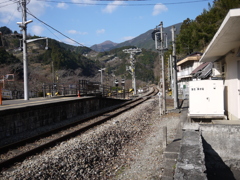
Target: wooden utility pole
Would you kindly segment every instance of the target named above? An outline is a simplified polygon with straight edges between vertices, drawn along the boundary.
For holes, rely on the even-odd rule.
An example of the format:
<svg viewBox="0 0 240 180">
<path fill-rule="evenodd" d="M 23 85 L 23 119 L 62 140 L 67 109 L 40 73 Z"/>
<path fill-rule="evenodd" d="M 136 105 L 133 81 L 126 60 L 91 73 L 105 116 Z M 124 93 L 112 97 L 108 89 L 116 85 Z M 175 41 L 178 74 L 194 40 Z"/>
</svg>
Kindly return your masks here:
<svg viewBox="0 0 240 180">
<path fill-rule="evenodd" d="M 176 29 L 173 25 L 171 29 L 172 33 L 172 46 L 173 52 L 172 50 L 172 55 L 173 61 L 172 59 L 173 64 L 174 72 L 173 70 L 174 89 L 174 108 L 177 109 L 179 108 L 178 94 L 178 90 L 177 75 L 177 69 L 176 56 L 176 52 L 175 37 L 175 33 Z"/>
</svg>

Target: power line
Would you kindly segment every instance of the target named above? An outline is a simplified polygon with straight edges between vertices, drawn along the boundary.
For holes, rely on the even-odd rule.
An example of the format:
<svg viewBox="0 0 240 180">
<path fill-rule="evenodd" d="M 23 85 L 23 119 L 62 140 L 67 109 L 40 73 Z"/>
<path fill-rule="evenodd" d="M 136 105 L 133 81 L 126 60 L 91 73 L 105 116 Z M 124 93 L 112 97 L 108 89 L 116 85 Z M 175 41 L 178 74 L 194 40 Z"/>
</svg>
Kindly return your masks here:
<svg viewBox="0 0 240 180">
<path fill-rule="evenodd" d="M 11 5 L 18 3 L 16 2 L 11 2 L 13 3 L 3 5 L 1 6 L 0 7 L 1 8 Z M 3 2 L 1 3 L 0 4 L 6 3 L 7 2 Z M 8 0 L 8 2 L 9 2 L 9 1 Z"/>
<path fill-rule="evenodd" d="M 1 2 L 0 4 L 7 3 L 10 1 L 3 1 L 5 2 Z"/>
<path fill-rule="evenodd" d="M 72 39 L 61 32 L 49 25 L 41 20 L 35 16 L 27 9 L 27 13 L 42 23 L 47 26 L 59 33 L 65 37 L 78 44 L 81 46 L 85 46 L 84 45 Z"/>
<path fill-rule="evenodd" d="M 47 0 L 36 0 L 38 1 L 42 1 L 56 3 L 64 3 L 69 4 L 86 5 L 101 5 L 99 6 L 103 5 L 106 6 L 104 5 L 119 6 L 153 6 L 157 4 L 158 3 L 152 4 L 114 4 L 98 3 L 84 3 L 78 2 L 80 3 L 75 2 L 63 1 Z M 212 0 L 196 0 L 194 1 L 187 1 L 181 2 L 163 3 L 160 4 L 164 5 L 170 5 L 185 4 L 194 3 L 210 1 Z M 135 0 L 131 1 L 125 0 L 118 0 L 116 1 L 130 2 L 139 1 L 143 1 L 141 0 Z M 105 1 L 110 1 L 114 2 L 114 0 L 104 0 Z M 101 1 L 103 0 L 101 0 L 94 0 L 99 2 Z"/>
</svg>

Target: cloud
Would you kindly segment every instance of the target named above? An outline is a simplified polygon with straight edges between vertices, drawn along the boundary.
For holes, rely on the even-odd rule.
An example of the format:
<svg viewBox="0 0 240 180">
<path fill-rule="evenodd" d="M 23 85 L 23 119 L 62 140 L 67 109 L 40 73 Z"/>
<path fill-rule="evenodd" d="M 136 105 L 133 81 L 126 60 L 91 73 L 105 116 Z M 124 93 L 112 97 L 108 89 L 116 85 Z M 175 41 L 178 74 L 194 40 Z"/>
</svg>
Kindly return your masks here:
<svg viewBox="0 0 240 180">
<path fill-rule="evenodd" d="M 121 38 L 125 41 L 131 40 L 132 39 L 136 37 L 133 36 L 128 36 Z"/>
<path fill-rule="evenodd" d="M 97 34 L 101 34 L 105 33 L 105 29 L 100 29 L 96 31 Z"/>
<path fill-rule="evenodd" d="M 75 30 L 69 30 L 68 33 L 73 34 L 77 34 L 77 31 Z"/>
<path fill-rule="evenodd" d="M 106 13 L 110 13 L 110 14 L 117 9 L 118 6 L 125 4 L 123 1 L 114 1 L 110 3 L 103 9 L 102 8 L 102 12 Z"/>
<path fill-rule="evenodd" d="M 31 0 L 29 4 L 28 5 L 27 4 L 28 8 L 33 15 L 37 16 L 37 17 L 41 15 L 45 12 L 45 8 L 49 6 L 46 2 L 42 1 L 35 0 Z"/>
<path fill-rule="evenodd" d="M 71 45 L 76 45 L 78 43 L 76 43 L 70 39 L 64 39 L 64 42 Z"/>
<path fill-rule="evenodd" d="M 67 9 L 68 7 L 68 5 L 66 3 L 62 2 L 63 3 L 59 3 L 58 2 L 57 7 L 63 9 Z"/>
<path fill-rule="evenodd" d="M 20 13 L 17 9 L 17 4 L 10 1 L 8 1 L 0 0 L 1 5 L 0 18 L 0 22 L 5 23 L 9 23 L 10 21 L 14 21 L 16 18 L 21 17 L 21 11 Z"/>
<path fill-rule="evenodd" d="M 152 15 L 155 16 L 159 14 L 168 10 L 168 8 L 164 5 L 160 3 L 159 3 L 155 5 L 153 9 Z"/>
<path fill-rule="evenodd" d="M 31 31 L 32 31 L 34 35 L 41 35 L 44 30 L 44 28 L 43 27 L 38 25 L 35 25 L 31 27 Z"/>
<path fill-rule="evenodd" d="M 7 24 L 13 21 L 21 21 L 22 13 L 17 10 L 18 8 L 18 3 L 14 3 L 14 1 L 10 1 L 0 0 L 1 5 L 0 18 L 0 22 Z M 38 17 L 38 16 L 42 15 L 45 11 L 45 9 L 48 5 L 47 3 L 43 1 L 31 0 L 29 4 L 27 6 L 31 13 Z M 27 17 L 30 18 L 31 16 Z"/>
<path fill-rule="evenodd" d="M 59 42 L 63 42 L 67 44 L 70 44 L 70 45 L 80 45 L 78 43 L 82 44 L 82 45 L 84 45 L 84 43 L 79 42 L 76 40 L 75 39 L 71 40 L 71 39 L 65 38 L 65 39 L 63 39 L 63 41 L 59 41 Z M 76 42 L 72 41 L 75 40 Z M 78 42 L 77 44 L 76 42 Z"/>
<path fill-rule="evenodd" d="M 85 32 L 81 32 L 74 30 L 69 30 L 68 33 L 71 34 L 76 34 L 85 35 L 89 33 Z"/>
</svg>

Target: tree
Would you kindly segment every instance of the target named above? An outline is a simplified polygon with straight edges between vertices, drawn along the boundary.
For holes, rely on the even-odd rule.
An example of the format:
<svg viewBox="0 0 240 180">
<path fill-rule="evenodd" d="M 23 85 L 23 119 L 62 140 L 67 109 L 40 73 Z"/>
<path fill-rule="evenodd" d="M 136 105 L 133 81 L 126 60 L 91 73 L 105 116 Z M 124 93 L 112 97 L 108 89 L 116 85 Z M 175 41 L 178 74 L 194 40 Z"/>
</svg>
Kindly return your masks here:
<svg viewBox="0 0 240 180">
<path fill-rule="evenodd" d="M 179 35 L 178 34 L 176 42 L 177 48 L 177 53 L 180 54 L 184 54 L 184 55 L 192 53 L 194 51 L 200 51 L 204 49 L 208 44 L 209 43 L 220 26 L 223 20 L 230 9 L 240 7 L 240 1 L 238 0 L 215 0 L 212 6 L 209 4 L 208 10 L 204 9 L 201 15 L 197 16 L 194 20 L 190 20 L 188 17 L 187 19 L 183 21 Z"/>
<path fill-rule="evenodd" d="M 8 27 L 4 26 L 2 27 L 0 27 L 0 31 L 1 31 L 3 35 L 6 34 L 12 34 L 12 32 Z"/>
<path fill-rule="evenodd" d="M 182 53 L 187 54 L 193 53 L 192 52 L 195 47 L 195 44 L 193 42 L 193 37 L 192 39 L 193 33 L 193 20 L 191 20 L 188 18 L 185 20 L 184 20 L 182 25 L 180 31 L 179 35 L 177 37 L 177 41 L 176 41 L 178 53 Z"/>
</svg>

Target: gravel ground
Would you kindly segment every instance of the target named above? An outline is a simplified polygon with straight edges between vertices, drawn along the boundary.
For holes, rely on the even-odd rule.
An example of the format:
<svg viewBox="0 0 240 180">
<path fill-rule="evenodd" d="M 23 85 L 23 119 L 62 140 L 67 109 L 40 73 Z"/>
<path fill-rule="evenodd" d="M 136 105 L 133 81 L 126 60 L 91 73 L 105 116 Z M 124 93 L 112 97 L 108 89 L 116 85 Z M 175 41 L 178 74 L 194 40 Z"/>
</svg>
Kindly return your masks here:
<svg viewBox="0 0 240 180">
<path fill-rule="evenodd" d="M 163 167 L 163 148 L 162 143 L 163 139 L 161 129 L 163 126 L 167 126 L 168 136 L 168 143 L 170 143 L 174 138 L 179 121 L 180 114 L 176 113 L 172 113 L 161 117 L 159 115 L 158 97 L 154 97 L 137 107 L 89 131 L 74 138 L 64 142 L 38 155 L 26 159 L 23 163 L 19 163 L 10 169 L 0 172 L 0 179 L 85 179 L 130 179 L 134 180 L 151 179 L 160 179 Z"/>
</svg>

